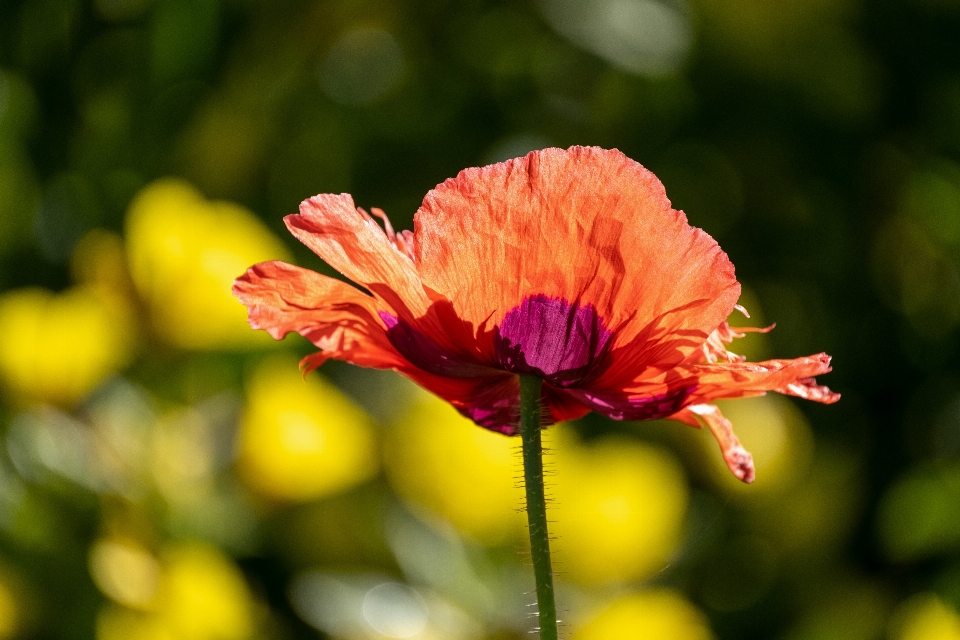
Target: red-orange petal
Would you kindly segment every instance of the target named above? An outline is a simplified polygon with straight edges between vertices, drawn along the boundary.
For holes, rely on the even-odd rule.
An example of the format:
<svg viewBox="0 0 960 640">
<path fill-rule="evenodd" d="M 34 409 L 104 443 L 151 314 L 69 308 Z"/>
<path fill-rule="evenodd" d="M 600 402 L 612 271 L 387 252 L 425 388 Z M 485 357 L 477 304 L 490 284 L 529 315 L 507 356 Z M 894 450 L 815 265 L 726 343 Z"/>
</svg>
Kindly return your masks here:
<svg viewBox="0 0 960 640">
<path fill-rule="evenodd" d="M 681 365 L 653 378 L 642 376 L 631 384 L 622 387 L 571 389 L 565 391 L 592 410 L 614 419 L 637 420 L 657 419 L 673 415 L 690 405 L 703 404 L 722 398 L 735 398 L 762 395 L 770 390 L 803 397 L 825 403 L 836 402 L 840 396 L 826 388 L 816 386 L 813 376 L 829 372 L 830 357 L 824 354 L 789 360 L 772 360 L 758 363 L 736 362 Z"/>
<path fill-rule="evenodd" d="M 429 192 L 415 218 L 414 259 L 424 285 L 449 299 L 457 316 L 477 327 L 498 325 L 505 315 L 531 296 L 540 295 L 582 305 L 592 305 L 614 337 L 604 385 L 629 381 L 644 367 L 670 368 L 690 355 L 729 314 L 739 297 L 739 286 L 728 258 L 707 233 L 689 226 L 683 213 L 673 210 L 657 177 L 618 151 L 573 146 L 570 150 L 548 149 L 487 167 L 468 169 Z"/>
<path fill-rule="evenodd" d="M 699 427 L 701 421 L 706 424 L 717 441 L 724 459 L 728 467 L 737 478 L 746 483 L 752 483 L 755 478 L 755 469 L 752 456 L 740 443 L 733 431 L 730 421 L 723 416 L 718 407 L 711 404 L 700 404 L 689 406 L 669 418 Z"/>
<path fill-rule="evenodd" d="M 463 377 L 440 376 L 410 365 L 397 370 L 427 390 L 449 402 L 462 414 L 485 428 L 508 435 L 518 434 L 519 416 L 519 381 L 517 377 L 508 373 L 494 370 L 485 376 Z"/>
<path fill-rule="evenodd" d="M 519 418 L 520 406 L 518 377 L 505 372 L 492 370 L 487 375 L 468 377 L 453 377 L 436 375 L 409 364 L 397 370 L 424 388 L 449 402 L 464 415 L 485 428 L 508 435 L 516 435 L 519 431 Z M 563 390 L 543 384 L 541 399 L 544 410 L 543 420 L 548 424 L 580 418 L 591 410 Z"/>
<path fill-rule="evenodd" d="M 286 216 L 285 221 L 291 233 L 330 265 L 352 281 L 365 287 L 397 315 L 411 320 L 425 315 L 431 302 L 424 290 L 415 266 L 411 260 L 384 231 L 373 218 L 357 208 L 349 194 L 322 194 L 302 201 L 299 214 Z"/>
<path fill-rule="evenodd" d="M 672 385 L 694 380 L 697 384 L 690 398 L 695 402 L 700 403 L 723 398 L 732 398 L 759 395 L 767 391 L 773 391 L 801 397 L 828 404 L 838 401 L 841 396 L 825 387 L 817 386 L 813 378 L 831 371 L 829 355 L 822 353 L 814 355 L 793 359 L 771 360 L 757 363 L 743 362 L 711 363 L 679 367 L 669 373 L 667 377 Z"/>
<path fill-rule="evenodd" d="M 374 209 L 376 215 L 384 219 L 388 230 L 384 230 L 365 210 L 356 207 L 350 194 L 321 194 L 302 201 L 298 214 L 287 216 L 285 221 L 291 233 L 329 264 L 352 281 L 366 288 L 379 301 L 381 310 L 401 320 L 453 354 L 468 349 L 474 338 L 472 333 L 464 341 L 464 336 L 450 331 L 455 319 L 440 313 L 446 302 L 441 296 L 424 288 L 416 266 L 410 256 L 410 232 L 395 234 L 382 211 Z"/>
<path fill-rule="evenodd" d="M 331 357 L 374 368 L 393 368 L 407 364 L 390 343 L 378 318 L 376 300 L 348 284 L 284 262 L 274 261 L 254 265 L 235 281 L 232 292 L 248 307 L 249 321 L 253 329 L 264 329 L 277 340 L 292 332 L 298 332 L 320 348 L 321 352 L 305 360 L 308 369 L 317 367 L 324 360 Z"/>
<path fill-rule="evenodd" d="M 542 403 L 547 412 L 547 423 L 555 423 L 577 419 L 589 413 L 592 410 L 566 391 L 544 383 L 542 390 Z"/>
</svg>

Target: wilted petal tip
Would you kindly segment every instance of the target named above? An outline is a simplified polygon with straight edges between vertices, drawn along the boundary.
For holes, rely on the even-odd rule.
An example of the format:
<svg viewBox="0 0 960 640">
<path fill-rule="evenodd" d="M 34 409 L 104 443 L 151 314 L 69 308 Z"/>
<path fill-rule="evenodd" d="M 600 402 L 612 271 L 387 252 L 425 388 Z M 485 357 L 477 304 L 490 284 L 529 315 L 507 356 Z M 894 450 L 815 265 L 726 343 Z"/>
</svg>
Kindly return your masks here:
<svg viewBox="0 0 960 640">
<path fill-rule="evenodd" d="M 741 444 L 734 433 L 730 421 L 722 415 L 718 407 L 710 404 L 690 405 L 686 410 L 702 419 L 716 438 L 726 465 L 737 478 L 747 484 L 752 483 L 755 478 L 755 468 L 752 456 Z M 684 420 L 683 411 L 675 417 Z"/>
<path fill-rule="evenodd" d="M 724 458 L 729 468 L 738 479 L 748 484 L 754 482 L 755 478 L 755 468 L 751 454 L 745 449 L 740 444 L 724 452 Z"/>
</svg>

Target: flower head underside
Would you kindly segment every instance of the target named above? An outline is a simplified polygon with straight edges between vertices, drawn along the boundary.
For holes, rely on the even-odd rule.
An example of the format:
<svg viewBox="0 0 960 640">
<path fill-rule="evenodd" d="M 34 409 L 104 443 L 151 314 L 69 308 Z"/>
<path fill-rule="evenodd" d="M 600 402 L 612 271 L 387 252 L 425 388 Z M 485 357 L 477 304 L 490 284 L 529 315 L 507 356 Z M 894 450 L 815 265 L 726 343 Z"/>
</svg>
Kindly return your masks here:
<svg viewBox="0 0 960 640">
<path fill-rule="evenodd" d="M 320 349 L 301 363 L 309 371 L 331 357 L 364 366 L 396 370 L 446 400 L 480 426 L 513 436 L 518 430 L 520 373 L 544 379 L 541 399 L 550 422 L 572 419 L 592 411 L 622 420 L 674 419 L 695 426 L 707 426 L 716 437 L 730 469 L 740 480 L 753 481 L 752 460 L 712 401 L 774 391 L 827 403 L 840 398 L 813 378 L 830 370 L 828 355 L 750 363 L 725 348 L 747 329 L 731 329 L 726 320 L 736 306 L 741 290 L 728 257 L 708 234 L 689 225 L 684 214 L 673 209 L 655 175 L 618 151 L 575 147 L 532 152 L 524 157 L 480 168 L 467 169 L 429 192 L 414 219 L 414 232 L 395 233 L 381 210 L 371 210 L 386 223 L 382 227 L 347 195 L 322 194 L 302 202 L 299 213 L 285 218 L 290 231 L 335 269 L 364 289 L 279 261 L 256 264 L 237 280 L 233 291 L 248 308 L 250 324 L 278 339 L 290 332 L 300 333 Z"/>
</svg>

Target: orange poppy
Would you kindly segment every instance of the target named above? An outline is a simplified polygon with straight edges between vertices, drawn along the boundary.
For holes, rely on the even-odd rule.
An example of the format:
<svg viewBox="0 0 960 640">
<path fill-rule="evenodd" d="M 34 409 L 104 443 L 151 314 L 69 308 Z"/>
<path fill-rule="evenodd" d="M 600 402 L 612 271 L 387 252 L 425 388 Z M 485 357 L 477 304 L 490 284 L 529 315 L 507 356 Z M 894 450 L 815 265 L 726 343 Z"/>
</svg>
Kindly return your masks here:
<svg viewBox="0 0 960 640">
<path fill-rule="evenodd" d="M 576 147 L 529 152 L 527 156 L 480 168 L 467 169 L 428 192 L 414 220 L 415 231 L 394 232 L 384 212 L 372 208 L 385 230 L 347 194 L 320 194 L 301 203 L 300 212 L 284 219 L 292 234 L 360 288 L 281 261 L 256 264 L 235 282 L 234 292 L 248 308 L 250 325 L 279 339 L 291 332 L 300 333 L 320 349 L 300 363 L 306 372 L 333 358 L 375 368 L 394 369 L 446 400 L 479 425 L 511 436 L 519 431 L 519 373 L 542 377 L 542 403 L 551 422 L 572 419 L 593 411 L 615 419 L 636 420 L 670 418 L 695 426 L 707 425 L 717 439 L 729 467 L 738 478 L 750 483 L 754 475 L 752 460 L 712 401 L 775 391 L 830 404 L 840 397 L 812 379 L 831 370 L 827 354 L 749 364 L 725 347 L 741 334 L 726 323 L 741 292 L 728 257 L 707 233 L 689 225 L 683 212 L 672 209 L 661 182 L 649 171 L 616 150 Z"/>
</svg>

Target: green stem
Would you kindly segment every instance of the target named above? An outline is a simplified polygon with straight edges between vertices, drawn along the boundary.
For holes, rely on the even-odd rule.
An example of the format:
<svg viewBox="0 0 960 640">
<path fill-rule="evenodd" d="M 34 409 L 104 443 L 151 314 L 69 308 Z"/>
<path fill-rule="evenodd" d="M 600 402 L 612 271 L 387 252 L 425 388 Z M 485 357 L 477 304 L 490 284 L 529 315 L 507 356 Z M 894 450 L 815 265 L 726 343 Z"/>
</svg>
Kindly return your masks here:
<svg viewBox="0 0 960 640">
<path fill-rule="evenodd" d="M 541 378 L 520 374 L 520 398 L 521 420 L 520 427 L 522 443 L 524 473 L 531 552 L 535 577 L 540 634 L 540 640 L 558 640 L 558 632 L 547 522 L 542 455 L 540 412 Z"/>
</svg>

